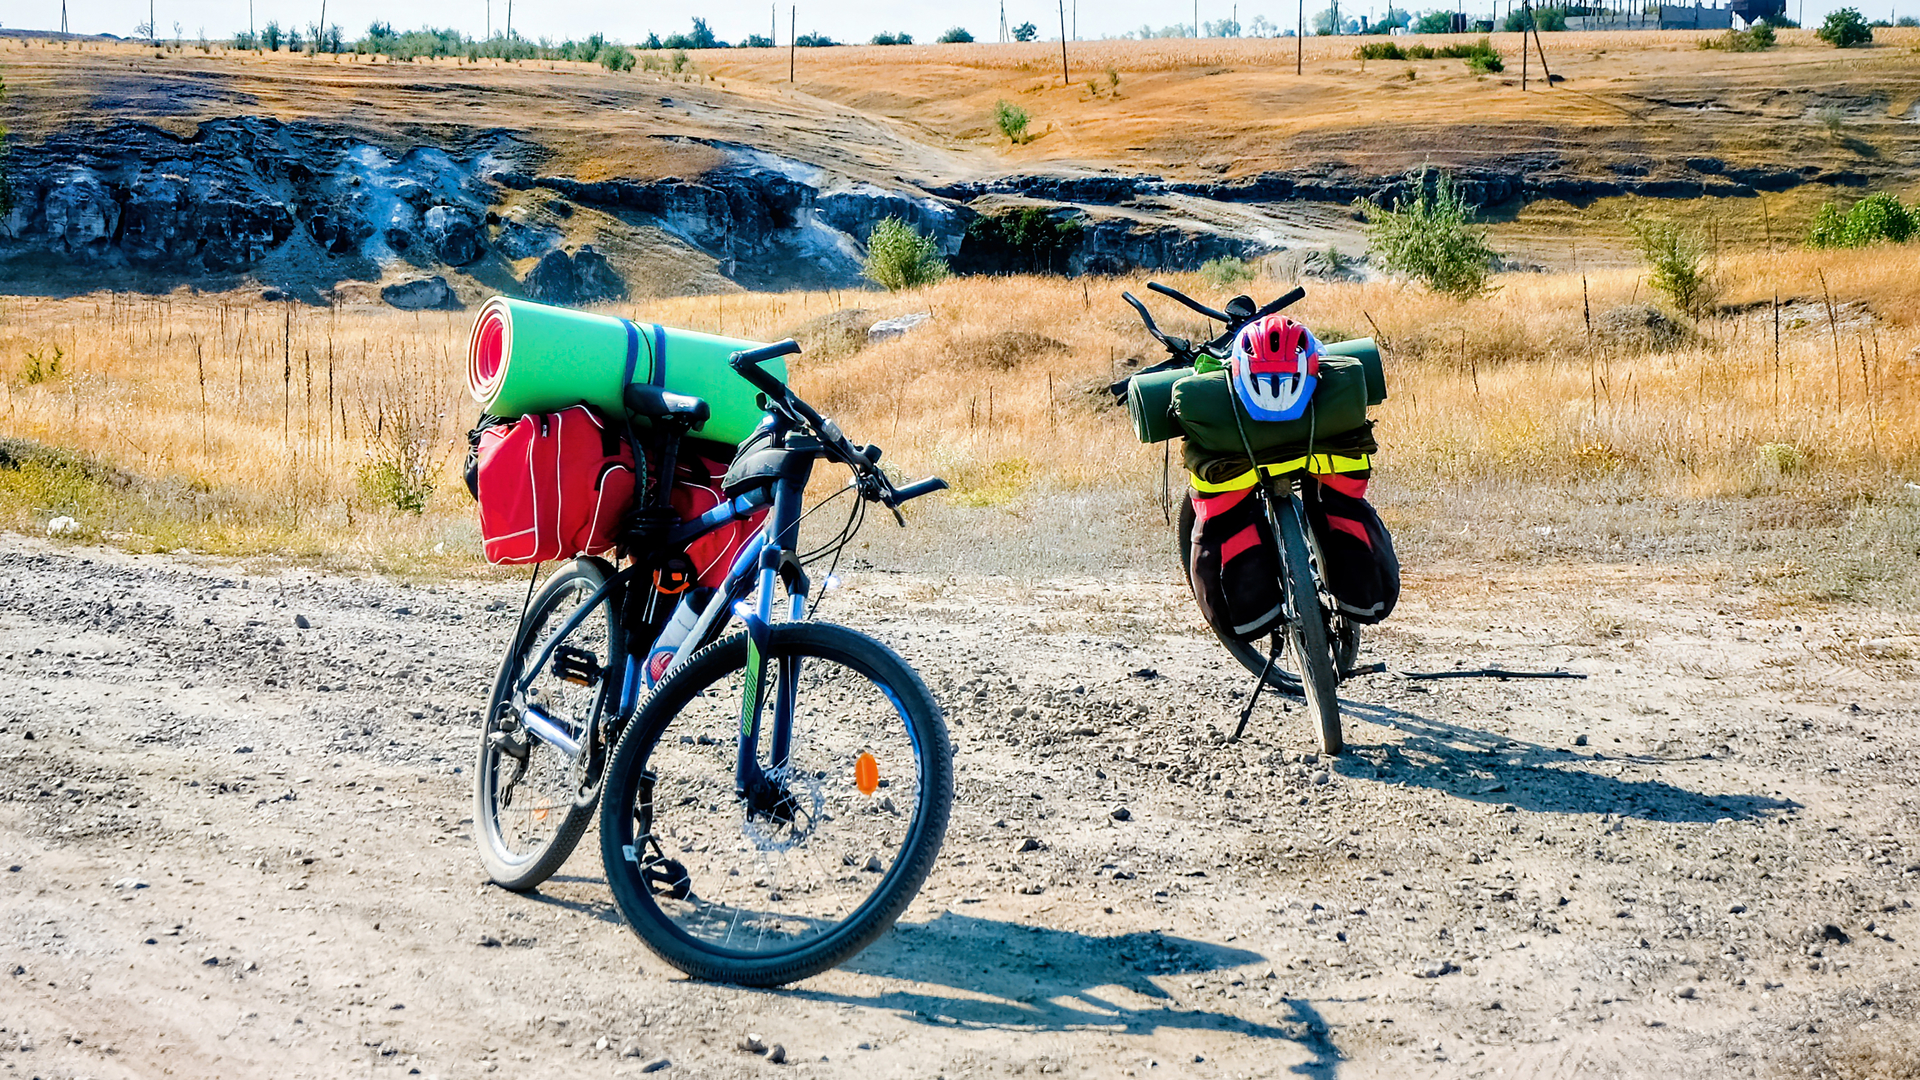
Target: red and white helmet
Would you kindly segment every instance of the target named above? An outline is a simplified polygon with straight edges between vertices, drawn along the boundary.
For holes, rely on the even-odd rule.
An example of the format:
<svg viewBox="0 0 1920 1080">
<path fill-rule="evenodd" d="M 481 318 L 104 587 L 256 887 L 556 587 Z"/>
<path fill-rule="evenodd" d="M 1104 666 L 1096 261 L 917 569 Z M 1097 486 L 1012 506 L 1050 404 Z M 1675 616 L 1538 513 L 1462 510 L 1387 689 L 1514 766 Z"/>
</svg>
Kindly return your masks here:
<svg viewBox="0 0 1920 1080">
<path fill-rule="evenodd" d="M 1306 327 L 1276 313 L 1251 322 L 1236 335 L 1231 361 L 1232 387 L 1251 418 L 1263 421 L 1285 421 L 1299 418 L 1305 412 L 1316 386 L 1322 347 Z"/>
</svg>

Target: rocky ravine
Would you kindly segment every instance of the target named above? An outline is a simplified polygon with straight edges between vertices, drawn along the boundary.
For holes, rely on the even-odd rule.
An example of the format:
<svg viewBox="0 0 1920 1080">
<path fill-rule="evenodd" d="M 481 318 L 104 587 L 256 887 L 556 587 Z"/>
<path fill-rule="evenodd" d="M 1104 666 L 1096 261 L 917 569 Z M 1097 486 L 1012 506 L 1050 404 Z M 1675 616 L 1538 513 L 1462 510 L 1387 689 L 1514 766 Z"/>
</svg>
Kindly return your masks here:
<svg viewBox="0 0 1920 1080">
<path fill-rule="evenodd" d="M 981 214 L 1032 207 L 1083 226 L 1075 244 L 1053 268 L 1071 273 L 1194 268 L 1215 257 L 1246 258 L 1303 245 L 1326 246 L 1329 210 L 1365 196 L 1391 201 L 1409 191 L 1409 175 L 1371 175 L 1346 166 L 1320 165 L 1214 183 L 1111 174 L 1013 175 L 955 182 L 843 175 L 742 145 L 709 142 L 727 162 L 698 176 L 589 181 L 541 172 L 542 148 L 511 132 L 481 133 L 460 146 L 379 146 L 318 125 L 244 116 L 200 123 L 189 139 L 140 122 L 56 136 L 14 149 L 9 166 L 18 201 L 0 232 L 0 279 L 25 292 L 97 287 L 103 280 L 132 284 L 220 286 L 253 279 L 316 301 L 338 282 L 399 280 L 385 290 L 388 301 L 406 307 L 460 306 L 461 296 L 440 276 L 452 272 L 478 290 L 500 290 L 567 304 L 618 298 L 660 253 L 644 249 L 644 233 L 747 288 L 824 287 L 857 284 L 864 239 L 879 220 L 892 215 L 936 236 L 945 253 L 993 271 L 992 256 L 968 251 L 968 225 Z M 1710 157 L 1663 165 L 1616 161 L 1605 176 L 1589 176 L 1546 154 L 1462 170 L 1468 196 L 1486 206 L 1547 197 L 1577 202 L 1624 193 L 1667 198 L 1740 197 L 1807 184 L 1861 186 L 1863 174 L 1804 169 L 1741 169 Z M 707 287 L 650 281 L 634 285 L 650 290 Z"/>
<path fill-rule="evenodd" d="M 651 1066 L 665 1076 L 1694 1076 L 1909 1075 L 1916 1067 L 1916 707 L 1912 628 L 1855 610 L 1784 616 L 1762 596 L 1643 567 L 1438 567 L 1410 580 L 1400 613 L 1367 646 L 1389 668 L 1573 668 L 1587 681 L 1357 680 L 1344 687 L 1352 753 L 1332 762 L 1311 755 L 1301 714 L 1263 703 L 1248 740 L 1225 742 L 1248 682 L 1200 632 L 1178 585 L 1148 576 L 1047 582 L 852 572 L 827 609 L 892 643 L 921 668 L 947 711 L 958 751 L 955 820 L 929 885 L 898 928 L 846 967 L 777 993 L 689 983 L 648 955 L 611 909 L 590 844 L 536 896 L 487 887 L 471 850 L 467 765 L 474 717 L 523 585 L 421 585 L 0 537 L 0 746 L 12 762 L 0 785 L 0 1059 L 21 1076 L 634 1075 Z M 750 1032 L 786 1050 L 784 1066 L 739 1046 Z"/>
</svg>

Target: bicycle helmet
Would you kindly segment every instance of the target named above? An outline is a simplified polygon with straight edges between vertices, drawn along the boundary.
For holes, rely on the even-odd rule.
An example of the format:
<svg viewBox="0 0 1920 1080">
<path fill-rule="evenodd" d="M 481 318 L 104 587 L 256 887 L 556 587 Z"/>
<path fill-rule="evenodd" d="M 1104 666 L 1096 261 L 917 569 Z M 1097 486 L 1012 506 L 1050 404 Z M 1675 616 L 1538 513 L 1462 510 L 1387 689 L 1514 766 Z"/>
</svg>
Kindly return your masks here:
<svg viewBox="0 0 1920 1080">
<path fill-rule="evenodd" d="M 1306 327 L 1276 313 L 1251 322 L 1236 335 L 1231 359 L 1232 387 L 1251 418 L 1261 421 L 1289 421 L 1303 416 L 1316 386 L 1322 347 Z"/>
</svg>

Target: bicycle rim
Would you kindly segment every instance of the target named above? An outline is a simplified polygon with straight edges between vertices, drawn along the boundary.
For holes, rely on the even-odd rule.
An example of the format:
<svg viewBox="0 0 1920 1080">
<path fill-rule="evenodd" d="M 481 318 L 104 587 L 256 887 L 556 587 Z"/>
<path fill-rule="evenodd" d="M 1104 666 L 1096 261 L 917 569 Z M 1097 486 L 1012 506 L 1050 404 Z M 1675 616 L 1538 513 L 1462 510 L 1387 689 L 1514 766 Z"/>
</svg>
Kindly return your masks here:
<svg viewBox="0 0 1920 1080">
<path fill-rule="evenodd" d="M 476 786 L 476 822 L 484 862 L 496 883 L 511 889 L 528 889 L 549 877 L 567 857 L 592 818 L 592 802 L 582 798 L 586 765 L 530 734 L 516 718 L 511 699 L 513 688 L 577 611 L 609 576 L 596 561 L 581 560 L 555 574 L 537 598 L 498 678 L 483 729 Z M 617 630 L 608 604 L 580 619 L 525 691 L 528 702 L 583 746 L 610 700 Z"/>
<path fill-rule="evenodd" d="M 610 884 L 631 925 L 663 958 L 699 977 L 766 985 L 788 982 L 836 964 L 890 926 L 922 884 L 944 834 L 952 787 L 949 750 L 937 707 L 909 666 L 877 642 L 839 626 L 801 623 L 774 627 L 766 652 L 769 702 L 761 722 L 761 762 L 778 791 L 744 798 L 735 789 L 746 645 L 739 635 L 704 650 L 658 689 L 614 756 L 602 813 L 602 845 Z M 782 766 L 768 759 L 775 711 L 771 698 L 781 677 L 793 681 L 791 755 Z"/>
</svg>

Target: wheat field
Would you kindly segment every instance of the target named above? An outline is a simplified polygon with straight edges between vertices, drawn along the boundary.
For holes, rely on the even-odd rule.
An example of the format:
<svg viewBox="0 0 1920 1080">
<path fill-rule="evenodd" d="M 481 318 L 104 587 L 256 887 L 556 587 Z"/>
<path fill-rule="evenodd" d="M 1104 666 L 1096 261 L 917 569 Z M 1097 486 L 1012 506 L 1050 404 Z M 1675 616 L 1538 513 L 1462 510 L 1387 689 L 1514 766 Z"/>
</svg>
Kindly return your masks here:
<svg viewBox="0 0 1920 1080">
<path fill-rule="evenodd" d="M 1384 341 L 1391 397 L 1376 413 L 1381 450 L 1376 490 L 1397 527 L 1445 529 L 1472 514 L 1464 500 L 1497 487 L 1514 513 L 1549 496 L 1578 504 L 1752 500 L 1838 513 L 1895 499 L 1920 466 L 1920 244 L 1838 252 L 1749 252 L 1720 260 L 1721 311 L 1667 344 L 1648 347 L 1607 331 L 1609 310 L 1650 300 L 1638 270 L 1503 275 L 1489 297 L 1462 303 L 1396 284 L 1307 282 L 1309 297 L 1292 312 L 1329 339 L 1378 334 Z M 476 407 L 463 387 L 468 314 L 413 314 L 373 307 L 321 308 L 184 292 L 162 297 L 114 295 L 0 300 L 0 407 L 12 468 L 0 468 L 0 524 L 41 533 L 56 516 L 76 519 L 73 536 L 147 549 L 281 555 L 387 568 L 419 559 L 454 568 L 479 565 L 471 505 L 457 474 Z M 1118 293 L 1144 293 L 1142 279 L 956 278 L 915 292 L 743 294 L 648 301 L 606 309 L 629 317 L 759 340 L 799 333 L 813 351 L 792 361 L 796 387 L 857 439 L 884 445 L 890 465 L 911 476 L 937 473 L 952 481 L 951 514 L 1038 512 L 1059 493 L 1096 494 L 1124 512 L 1158 520 L 1163 448 L 1141 446 L 1103 388 L 1133 364 L 1161 358 Z M 855 324 L 920 310 L 934 317 L 909 335 L 876 345 L 820 333 L 823 317 L 853 307 Z M 402 511 L 370 476 L 384 463 L 431 484 L 421 513 Z M 1165 276 L 1196 295 L 1223 299 L 1223 291 L 1197 275 Z M 1201 333 L 1200 321 L 1155 304 L 1170 332 Z M 1263 299 L 1292 285 L 1265 276 L 1240 287 Z"/>
</svg>

